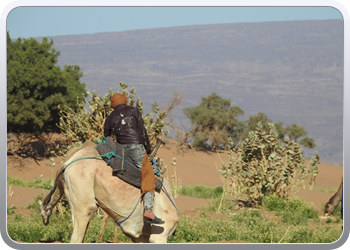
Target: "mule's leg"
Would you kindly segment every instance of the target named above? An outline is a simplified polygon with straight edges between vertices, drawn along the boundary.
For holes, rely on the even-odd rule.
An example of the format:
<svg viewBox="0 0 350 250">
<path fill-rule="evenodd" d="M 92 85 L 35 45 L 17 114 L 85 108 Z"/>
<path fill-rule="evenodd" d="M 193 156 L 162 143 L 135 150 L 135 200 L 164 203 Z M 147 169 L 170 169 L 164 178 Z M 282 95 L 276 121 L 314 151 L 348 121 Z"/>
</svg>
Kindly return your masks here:
<svg viewBox="0 0 350 250">
<path fill-rule="evenodd" d="M 75 166 L 67 168 L 64 176 L 66 183 L 70 199 L 70 205 L 72 213 L 73 225 L 73 231 L 71 236 L 70 243 L 82 243 L 84 239 L 85 234 L 90 221 L 94 217 L 97 210 L 97 205 L 96 205 L 93 187 L 93 175 L 87 171 L 79 171 L 79 165 Z"/>
<path fill-rule="evenodd" d="M 72 235 L 70 241 L 70 243 L 82 243 L 89 223 L 94 216 L 97 210 L 97 206 L 95 203 L 87 204 L 78 204 L 74 203 L 74 214 L 73 218 L 74 218 Z"/>
<path fill-rule="evenodd" d="M 114 223 L 114 229 L 115 227 L 114 236 L 113 242 L 115 243 L 119 243 L 119 241 L 117 235 L 117 231 L 118 227 L 116 223 Z"/>
<path fill-rule="evenodd" d="M 102 223 L 101 230 L 97 238 L 97 243 L 101 243 L 102 241 L 102 237 L 105 230 L 106 225 L 108 222 L 110 216 L 106 213 L 103 210 L 103 219 Z M 114 223 L 114 227 L 115 231 L 114 232 L 114 236 L 113 243 L 119 243 L 119 241 L 117 235 L 117 231 L 118 227 L 116 223 Z"/>
<path fill-rule="evenodd" d="M 109 218 L 109 216 L 105 213 L 103 211 L 103 219 L 101 229 L 99 235 L 97 237 L 97 241 L 95 242 L 100 243 L 102 242 L 102 238 L 107 222 Z"/>
</svg>

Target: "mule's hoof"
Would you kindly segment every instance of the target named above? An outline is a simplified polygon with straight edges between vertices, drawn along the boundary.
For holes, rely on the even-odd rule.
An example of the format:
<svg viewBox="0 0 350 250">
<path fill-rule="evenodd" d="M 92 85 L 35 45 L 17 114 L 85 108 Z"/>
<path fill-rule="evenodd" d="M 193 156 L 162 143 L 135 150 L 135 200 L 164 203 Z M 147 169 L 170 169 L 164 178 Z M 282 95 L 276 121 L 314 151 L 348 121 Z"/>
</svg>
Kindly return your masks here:
<svg viewBox="0 0 350 250">
<path fill-rule="evenodd" d="M 149 224 L 164 224 L 164 221 L 157 217 L 156 216 L 153 220 L 151 219 L 146 217 L 144 221 Z"/>
</svg>

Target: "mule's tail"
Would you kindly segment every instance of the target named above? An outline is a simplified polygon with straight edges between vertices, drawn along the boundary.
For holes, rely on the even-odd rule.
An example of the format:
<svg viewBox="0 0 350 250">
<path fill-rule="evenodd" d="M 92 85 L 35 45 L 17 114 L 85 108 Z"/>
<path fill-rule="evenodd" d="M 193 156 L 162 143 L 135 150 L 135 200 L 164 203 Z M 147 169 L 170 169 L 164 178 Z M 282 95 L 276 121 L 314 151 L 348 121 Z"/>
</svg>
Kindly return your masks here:
<svg viewBox="0 0 350 250">
<path fill-rule="evenodd" d="M 52 188 L 48 194 L 44 199 L 41 205 L 44 207 L 47 207 L 51 200 L 51 198 L 55 192 L 56 192 L 58 187 L 59 187 L 63 180 L 63 173 L 65 169 L 65 164 L 63 164 L 57 171 L 55 180 L 53 188 Z"/>
<path fill-rule="evenodd" d="M 65 168 L 65 164 L 63 164 L 59 169 L 57 172 L 53 188 L 51 190 L 48 195 L 44 198 L 43 202 L 39 202 L 40 206 L 40 213 L 42 217 L 44 225 L 50 224 L 49 223 L 49 219 L 52 213 L 53 208 L 54 208 L 64 194 L 64 178 L 63 173 Z"/>
</svg>

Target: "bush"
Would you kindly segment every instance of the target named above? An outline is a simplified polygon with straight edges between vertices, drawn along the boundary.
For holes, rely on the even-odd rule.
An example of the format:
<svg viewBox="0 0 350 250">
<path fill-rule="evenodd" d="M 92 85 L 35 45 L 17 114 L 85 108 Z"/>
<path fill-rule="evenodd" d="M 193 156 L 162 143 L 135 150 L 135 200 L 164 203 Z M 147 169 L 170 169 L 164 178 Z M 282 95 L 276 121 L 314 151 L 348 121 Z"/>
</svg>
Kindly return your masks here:
<svg viewBox="0 0 350 250">
<path fill-rule="evenodd" d="M 301 198 L 294 197 L 292 199 L 288 199 L 290 200 L 286 203 L 286 206 L 285 211 L 294 212 L 294 213 L 299 212 L 305 215 L 307 219 L 318 218 L 318 212 L 310 205 L 300 199 Z"/>
<path fill-rule="evenodd" d="M 269 211 L 277 211 L 282 218 L 282 222 L 283 222 L 289 225 L 305 225 L 308 223 L 308 219 L 318 218 L 318 212 L 310 205 L 298 198 L 294 197 L 288 200 L 286 200 L 275 195 L 270 195 L 272 196 L 267 196 L 263 198 L 262 203 L 263 208 Z"/>
<path fill-rule="evenodd" d="M 262 207 L 269 211 L 283 211 L 286 207 L 286 200 L 283 199 L 275 195 L 271 195 L 269 196 L 265 196 L 262 201 Z"/>
<path fill-rule="evenodd" d="M 63 137 L 62 145 L 59 154 L 63 156 L 71 148 L 82 145 L 85 141 L 89 140 L 98 143 L 102 140 L 104 123 L 106 118 L 113 110 L 110 105 L 110 98 L 115 93 L 111 90 L 102 98 L 94 91 L 91 96 L 91 100 L 88 101 L 89 109 L 85 109 L 85 102 L 78 103 L 79 108 L 75 111 L 69 107 L 59 108 L 60 121 L 58 126 L 61 130 Z M 129 93 L 126 83 L 120 82 L 119 85 L 122 88 L 116 92 L 120 92 L 126 96 L 128 101 L 128 105 L 137 107 L 143 116 L 145 127 L 152 145 L 154 145 L 153 139 L 161 135 L 165 135 L 169 132 L 165 128 L 165 123 L 164 121 L 167 117 L 167 111 L 160 111 L 158 105 L 153 105 L 152 113 L 150 113 L 143 115 L 143 107 L 141 99 L 139 97 L 135 103 L 135 99 L 136 91 L 134 87 Z"/>
<path fill-rule="evenodd" d="M 309 188 L 313 187 L 319 168 L 319 157 L 317 151 L 315 157 L 311 157 L 310 164 L 306 166 L 300 146 L 297 142 L 292 141 L 286 136 L 283 143 L 279 142 L 278 134 L 273 123 L 268 124 L 268 129 L 264 130 L 260 122 L 258 124 L 255 131 L 251 131 L 245 139 L 235 148 L 233 140 L 229 140 L 229 164 L 223 163 L 221 171 L 225 180 L 225 189 L 229 194 L 238 195 L 243 194 L 247 196 L 248 203 L 252 205 L 260 206 L 264 196 L 269 195 L 275 195 L 279 197 L 285 198 L 296 192 L 301 188 L 305 188 L 305 183 L 308 182 Z"/>
</svg>

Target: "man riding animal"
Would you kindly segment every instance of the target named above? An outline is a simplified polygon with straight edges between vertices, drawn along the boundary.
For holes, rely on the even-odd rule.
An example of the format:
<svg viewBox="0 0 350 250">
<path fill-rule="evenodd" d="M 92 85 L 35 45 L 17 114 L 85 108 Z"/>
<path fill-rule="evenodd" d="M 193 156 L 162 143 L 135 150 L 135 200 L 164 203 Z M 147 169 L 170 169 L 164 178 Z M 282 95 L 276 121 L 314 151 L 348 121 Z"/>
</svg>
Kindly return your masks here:
<svg viewBox="0 0 350 250">
<path fill-rule="evenodd" d="M 153 224 L 164 224 L 163 220 L 154 215 L 153 210 L 153 203 L 155 188 L 155 179 L 152 166 L 147 155 L 152 152 L 151 147 L 141 114 L 138 109 L 127 105 L 127 96 L 116 92 L 111 98 L 111 107 L 114 109 L 108 117 L 106 118 L 104 126 L 104 136 L 107 137 L 113 134 L 116 136 L 118 143 L 122 144 L 128 155 L 132 159 L 135 166 L 141 169 L 141 195 L 143 199 L 144 209 L 144 218 L 146 223 Z"/>
<path fill-rule="evenodd" d="M 130 238 L 135 242 L 166 243 L 169 237 L 174 233 L 179 222 L 179 215 L 171 194 L 165 191 L 170 189 L 170 185 L 166 178 L 163 181 L 163 189 L 159 192 L 155 192 L 154 204 L 153 211 L 165 220 L 163 225 L 154 225 L 143 223 L 144 219 L 143 215 L 144 209 L 143 205 L 139 202 L 140 198 L 140 189 L 112 175 L 112 171 L 111 167 L 107 165 L 95 147 L 88 145 L 86 141 L 84 145 L 74 149 L 73 153 L 68 152 L 64 162 L 57 172 L 54 187 L 45 198 L 40 207 L 40 211 L 45 225 L 49 224 L 49 219 L 52 214 L 52 210 L 61 198 L 63 194 L 67 195 L 72 214 L 73 229 L 69 243 L 82 243 L 90 221 L 95 215 L 99 207 L 109 215 L 119 226 L 124 235 Z"/>
</svg>

